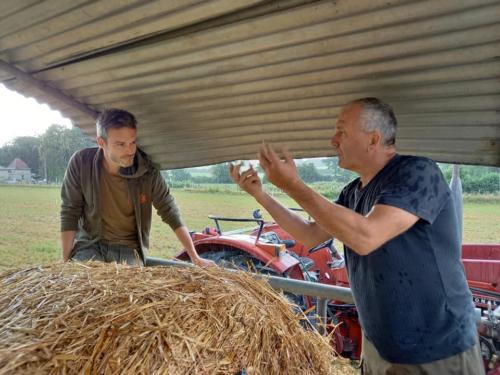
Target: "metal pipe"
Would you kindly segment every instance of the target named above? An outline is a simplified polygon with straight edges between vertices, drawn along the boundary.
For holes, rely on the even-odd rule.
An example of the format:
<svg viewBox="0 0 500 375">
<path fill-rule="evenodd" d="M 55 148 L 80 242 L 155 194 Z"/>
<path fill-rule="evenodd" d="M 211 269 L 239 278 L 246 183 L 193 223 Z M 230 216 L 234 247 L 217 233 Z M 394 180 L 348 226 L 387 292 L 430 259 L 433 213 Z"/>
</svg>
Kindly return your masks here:
<svg viewBox="0 0 500 375">
<path fill-rule="evenodd" d="M 460 239 L 462 239 L 463 233 L 463 204 L 462 185 L 460 177 L 460 165 L 454 164 L 453 169 L 452 176 L 450 184 L 450 188 L 452 192 L 453 200 L 455 206 L 459 231 Z"/>
<path fill-rule="evenodd" d="M 266 279 L 269 284 L 272 288 L 296 294 L 317 297 L 326 301 L 331 300 L 335 300 L 350 303 L 355 303 L 350 288 L 329 285 L 274 276 L 256 274 L 252 274 L 256 277 L 260 277 Z M 191 263 L 150 257 L 146 257 L 146 266 L 164 266 L 187 267 L 195 267 Z M 318 310 L 318 314 L 323 313 Z"/>
</svg>

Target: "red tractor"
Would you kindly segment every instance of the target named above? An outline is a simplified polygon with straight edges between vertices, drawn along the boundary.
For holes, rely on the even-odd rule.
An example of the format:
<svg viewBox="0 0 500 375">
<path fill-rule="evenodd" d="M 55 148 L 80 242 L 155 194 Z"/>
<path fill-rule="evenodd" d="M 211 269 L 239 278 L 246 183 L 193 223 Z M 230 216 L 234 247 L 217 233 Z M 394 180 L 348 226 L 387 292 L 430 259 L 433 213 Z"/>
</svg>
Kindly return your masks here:
<svg viewBox="0 0 500 375">
<path fill-rule="evenodd" d="M 296 241 L 275 222 L 264 222 L 259 210 L 254 210 L 252 218 L 233 218 L 209 216 L 215 223 L 215 227 L 205 227 L 200 233 L 196 232 L 191 234 L 197 250 L 204 258 L 212 260 L 224 267 L 237 268 L 258 273 L 332 285 L 348 287 L 349 283 L 343 257 L 334 246 L 334 241 L 330 240 L 312 248 L 308 248 Z M 478 328 L 485 366 L 489 375 L 500 374 L 500 245 L 463 245 L 463 260 L 466 273 L 477 309 L 478 317 Z M 361 357 L 361 331 L 355 305 L 338 301 L 328 301 L 327 319 L 330 330 L 337 326 L 333 335 L 333 344 L 337 352 L 346 357 L 357 360 Z M 305 312 L 311 311 L 314 304 L 313 298 L 299 295 L 287 294 L 288 298 Z M 221 222 L 257 223 L 253 228 L 222 232 Z M 175 257 L 181 260 L 189 260 L 187 253 L 182 251 Z"/>
</svg>

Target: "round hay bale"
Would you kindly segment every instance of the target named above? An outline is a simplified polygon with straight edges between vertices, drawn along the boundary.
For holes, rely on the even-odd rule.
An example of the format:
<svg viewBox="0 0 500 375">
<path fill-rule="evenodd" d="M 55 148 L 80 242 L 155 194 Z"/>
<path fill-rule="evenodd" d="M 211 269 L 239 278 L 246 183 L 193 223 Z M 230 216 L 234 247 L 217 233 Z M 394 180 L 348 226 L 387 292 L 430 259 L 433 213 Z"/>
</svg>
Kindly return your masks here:
<svg viewBox="0 0 500 375">
<path fill-rule="evenodd" d="M 320 336 L 317 332 L 304 330 L 284 297 L 274 291 L 264 282 L 242 272 L 230 272 L 219 269 L 182 268 L 166 267 L 132 268 L 127 265 L 92 263 L 70 263 L 10 271 L 0 275 L 0 374 L 239 374 L 347 374 L 353 371 L 345 361 L 335 356 L 327 338 Z"/>
</svg>

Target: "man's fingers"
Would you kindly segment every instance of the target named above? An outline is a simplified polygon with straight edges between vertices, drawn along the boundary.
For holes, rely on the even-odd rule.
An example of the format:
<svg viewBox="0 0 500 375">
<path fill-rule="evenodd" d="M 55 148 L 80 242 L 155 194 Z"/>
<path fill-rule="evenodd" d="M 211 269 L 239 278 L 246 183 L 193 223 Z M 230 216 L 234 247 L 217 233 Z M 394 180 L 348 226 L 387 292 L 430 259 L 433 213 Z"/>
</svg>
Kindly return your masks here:
<svg viewBox="0 0 500 375">
<path fill-rule="evenodd" d="M 260 147 L 259 154 L 259 161 L 265 172 L 267 173 L 268 169 L 280 161 L 279 157 L 278 156 L 274 150 L 268 143 L 265 142 L 264 141 Z"/>
<path fill-rule="evenodd" d="M 256 171 L 251 168 L 241 174 L 241 179 L 244 180 L 245 180 L 251 177 L 256 175 Z"/>
<path fill-rule="evenodd" d="M 268 174 L 269 168 L 269 162 L 265 158 L 260 155 L 259 156 L 259 162 L 262 169 L 266 174 Z"/>
<path fill-rule="evenodd" d="M 266 147 L 267 143 L 264 141 L 263 140 L 259 148 L 261 153 L 264 153 L 264 155 L 267 151 Z"/>
<path fill-rule="evenodd" d="M 259 160 L 261 163 L 261 165 L 263 160 L 265 164 L 269 162 L 268 153 L 268 152 L 265 141 L 264 143 L 263 141 L 259 149 Z"/>
<path fill-rule="evenodd" d="M 251 185 L 260 181 L 260 179 L 257 174 L 252 174 L 254 175 L 249 176 L 242 181 L 240 185 L 242 187 Z"/>
<path fill-rule="evenodd" d="M 276 163 L 277 163 L 281 160 L 280 159 L 274 150 L 271 146 L 271 145 L 266 143 L 265 146 L 266 150 L 267 158 L 271 164 Z"/>
<path fill-rule="evenodd" d="M 242 164 L 237 164 L 235 165 L 231 163 L 229 165 L 231 179 L 232 178 L 236 183 L 239 179 L 239 173 L 241 165 Z"/>
<path fill-rule="evenodd" d="M 235 175 L 236 181 L 239 185 L 240 185 L 244 184 L 247 179 L 257 174 L 257 173 L 252 167 L 242 172 L 238 175 Z"/>
<path fill-rule="evenodd" d="M 259 161 L 259 163 L 263 170 L 267 173 L 267 170 L 269 166 L 269 162 L 267 158 L 265 156 L 265 151 L 263 147 L 262 145 L 257 156 Z"/>
<path fill-rule="evenodd" d="M 286 146 L 285 145 L 282 149 L 282 152 L 285 162 L 289 164 L 293 164 L 294 162 L 293 158 L 291 154 Z"/>
</svg>

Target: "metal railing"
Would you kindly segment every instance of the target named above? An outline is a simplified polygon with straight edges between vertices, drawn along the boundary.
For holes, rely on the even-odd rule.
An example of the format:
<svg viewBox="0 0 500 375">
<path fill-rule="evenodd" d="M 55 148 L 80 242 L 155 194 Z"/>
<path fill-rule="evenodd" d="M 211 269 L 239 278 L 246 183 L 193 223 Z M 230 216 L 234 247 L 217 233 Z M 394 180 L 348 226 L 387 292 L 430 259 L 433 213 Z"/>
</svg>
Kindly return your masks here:
<svg viewBox="0 0 500 375">
<path fill-rule="evenodd" d="M 266 279 L 270 286 L 275 289 L 295 294 L 316 297 L 316 311 L 323 324 L 318 327 L 319 332 L 326 333 L 323 328 L 326 323 L 327 315 L 328 301 L 332 300 L 341 301 L 347 303 L 354 303 L 353 295 L 350 288 L 329 285 L 274 276 L 253 273 L 255 277 Z M 149 257 L 146 260 L 146 266 L 163 266 L 186 267 L 194 267 L 193 264 L 181 261 L 163 259 L 159 258 Z"/>
</svg>

